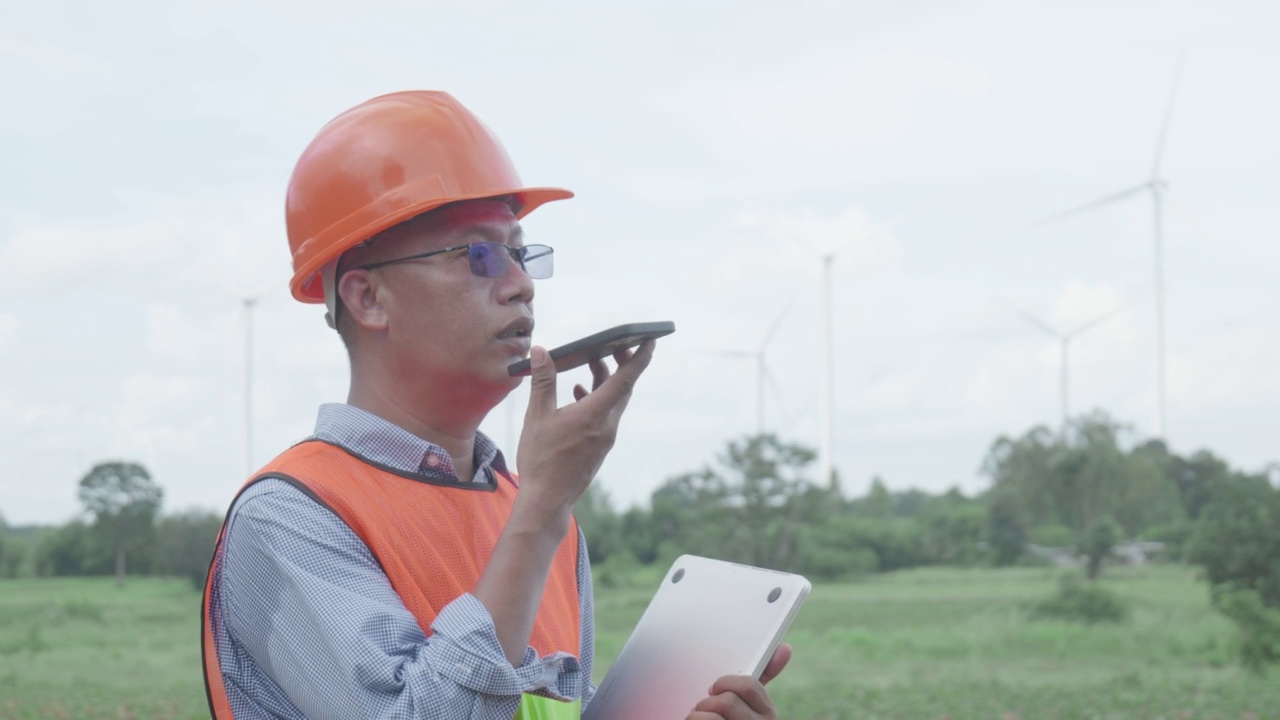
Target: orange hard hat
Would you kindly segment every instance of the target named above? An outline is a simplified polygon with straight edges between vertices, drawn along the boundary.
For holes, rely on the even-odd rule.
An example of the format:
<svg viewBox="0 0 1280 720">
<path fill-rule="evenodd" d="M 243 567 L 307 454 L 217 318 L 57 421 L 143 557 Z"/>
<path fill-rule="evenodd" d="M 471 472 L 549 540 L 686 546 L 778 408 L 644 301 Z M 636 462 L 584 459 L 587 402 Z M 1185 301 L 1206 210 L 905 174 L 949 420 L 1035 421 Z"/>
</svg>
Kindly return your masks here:
<svg viewBox="0 0 1280 720">
<path fill-rule="evenodd" d="M 286 222 L 294 272 L 289 286 L 294 298 L 307 303 L 325 302 L 321 271 L 347 250 L 401 222 L 445 204 L 465 200 L 513 196 L 518 219 L 545 202 L 573 197 L 573 192 L 558 188 L 524 187 L 508 155 L 494 134 L 473 114 L 446 92 L 408 91 L 375 97 L 341 114 L 324 126 L 304 151 L 289 181 L 286 203 Z"/>
</svg>

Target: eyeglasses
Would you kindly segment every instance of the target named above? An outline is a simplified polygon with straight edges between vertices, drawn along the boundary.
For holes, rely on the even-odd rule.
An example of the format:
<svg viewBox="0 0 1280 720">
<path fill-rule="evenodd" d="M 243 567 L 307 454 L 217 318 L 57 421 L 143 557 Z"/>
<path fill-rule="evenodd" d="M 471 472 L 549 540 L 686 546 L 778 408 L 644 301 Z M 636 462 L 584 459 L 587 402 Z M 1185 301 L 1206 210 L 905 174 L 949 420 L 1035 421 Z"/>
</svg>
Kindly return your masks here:
<svg viewBox="0 0 1280 720">
<path fill-rule="evenodd" d="M 422 259 L 457 251 L 467 251 L 471 271 L 473 275 L 486 278 L 501 278 L 506 276 L 513 261 L 532 279 L 546 279 L 552 276 L 554 268 L 552 247 L 537 244 L 515 247 L 492 241 L 485 241 L 450 247 L 410 256 L 358 266 L 356 269 L 369 270 L 397 263 Z"/>
</svg>

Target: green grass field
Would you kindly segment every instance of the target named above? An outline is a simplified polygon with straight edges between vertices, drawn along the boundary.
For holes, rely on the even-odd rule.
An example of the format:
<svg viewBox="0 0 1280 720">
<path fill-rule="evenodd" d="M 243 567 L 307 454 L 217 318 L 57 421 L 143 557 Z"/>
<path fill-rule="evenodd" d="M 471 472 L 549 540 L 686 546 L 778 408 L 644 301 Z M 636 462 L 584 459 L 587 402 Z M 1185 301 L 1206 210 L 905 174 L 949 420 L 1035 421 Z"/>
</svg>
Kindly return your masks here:
<svg viewBox="0 0 1280 720">
<path fill-rule="evenodd" d="M 1131 621 L 1115 627 L 1026 620 L 1024 605 L 1055 590 L 1054 574 L 1047 570 L 922 570 L 878 576 L 863 583 L 816 585 L 788 639 L 797 649 L 791 667 L 771 686 L 784 719 L 1052 720 L 1074 718 L 1097 720 L 1280 720 L 1280 675 L 1257 678 L 1239 670 L 1231 661 L 1232 626 L 1210 609 L 1205 588 L 1185 567 L 1111 571 L 1105 583 L 1132 602 Z M 0 718 L 207 718 L 198 655 L 198 596 L 185 580 L 137 579 L 118 591 L 110 579 L 0 580 Z M 602 677 L 652 594 L 652 582 L 630 589 L 598 590 L 598 677 Z"/>
</svg>

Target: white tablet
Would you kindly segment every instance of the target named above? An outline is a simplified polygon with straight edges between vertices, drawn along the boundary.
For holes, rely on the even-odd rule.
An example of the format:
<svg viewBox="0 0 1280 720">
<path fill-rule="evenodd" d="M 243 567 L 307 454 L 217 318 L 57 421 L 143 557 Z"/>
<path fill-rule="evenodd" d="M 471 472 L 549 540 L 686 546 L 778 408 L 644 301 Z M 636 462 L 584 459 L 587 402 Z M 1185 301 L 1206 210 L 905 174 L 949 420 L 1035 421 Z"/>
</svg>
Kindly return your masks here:
<svg viewBox="0 0 1280 720">
<path fill-rule="evenodd" d="M 811 587 L 804 577 L 685 554 L 676 560 L 584 714 L 582 720 L 683 720 L 697 703 L 706 697 L 713 682 L 726 674 L 760 676 Z"/>
</svg>

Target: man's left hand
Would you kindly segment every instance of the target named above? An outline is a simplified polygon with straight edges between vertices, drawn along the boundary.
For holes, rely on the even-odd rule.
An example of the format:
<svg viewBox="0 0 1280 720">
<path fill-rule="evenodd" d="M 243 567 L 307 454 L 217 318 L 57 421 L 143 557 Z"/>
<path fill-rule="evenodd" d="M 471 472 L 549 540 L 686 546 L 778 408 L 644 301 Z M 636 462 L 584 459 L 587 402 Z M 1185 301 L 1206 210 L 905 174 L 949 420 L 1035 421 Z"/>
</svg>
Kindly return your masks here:
<svg viewBox="0 0 1280 720">
<path fill-rule="evenodd" d="M 784 643 L 779 645 L 762 674 L 760 680 L 744 675 L 731 675 L 720 678 L 712 685 L 709 696 L 697 704 L 685 720 L 777 720 L 777 712 L 764 686 L 781 672 L 790 660 L 793 648 L 788 644 Z"/>
</svg>

